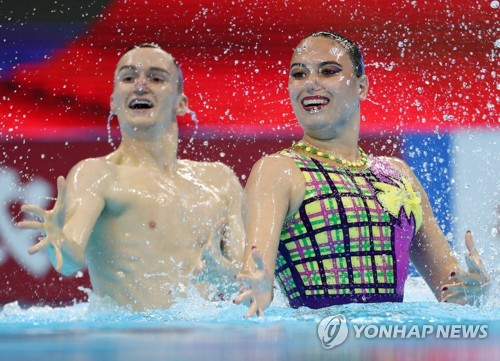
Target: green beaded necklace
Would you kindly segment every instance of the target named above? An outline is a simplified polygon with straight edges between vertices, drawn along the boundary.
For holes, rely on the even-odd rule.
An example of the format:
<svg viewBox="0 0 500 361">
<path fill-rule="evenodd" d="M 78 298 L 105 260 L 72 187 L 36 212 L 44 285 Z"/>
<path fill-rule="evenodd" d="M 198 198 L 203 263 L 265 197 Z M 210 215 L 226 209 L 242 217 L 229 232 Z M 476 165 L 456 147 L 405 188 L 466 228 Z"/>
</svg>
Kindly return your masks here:
<svg viewBox="0 0 500 361">
<path fill-rule="evenodd" d="M 315 155 L 322 158 L 329 159 L 333 161 L 348 167 L 363 167 L 367 162 L 368 157 L 367 155 L 360 146 L 357 147 L 360 154 L 360 160 L 354 162 L 348 161 L 338 156 L 321 151 L 313 146 L 305 143 L 302 141 L 297 142 L 299 143 L 293 144 L 307 153 Z"/>
</svg>

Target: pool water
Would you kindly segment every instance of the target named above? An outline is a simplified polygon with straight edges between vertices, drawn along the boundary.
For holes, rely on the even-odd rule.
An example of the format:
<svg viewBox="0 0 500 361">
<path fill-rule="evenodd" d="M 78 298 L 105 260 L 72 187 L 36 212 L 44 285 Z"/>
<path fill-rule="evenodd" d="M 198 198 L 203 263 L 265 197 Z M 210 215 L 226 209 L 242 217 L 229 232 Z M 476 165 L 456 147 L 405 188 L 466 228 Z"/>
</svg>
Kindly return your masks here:
<svg viewBox="0 0 500 361">
<path fill-rule="evenodd" d="M 406 297 L 404 303 L 360 304 L 342 305 L 319 310 L 287 308 L 281 298 L 276 299 L 263 318 L 243 318 L 246 307 L 236 306 L 229 301 L 207 302 L 195 296 L 183 300 L 169 310 L 139 313 L 134 313 L 123 307 L 115 307 L 105 300 L 90 295 L 90 301 L 62 308 L 40 307 L 21 308 L 17 303 L 6 304 L 0 312 L 0 360 L 72 360 L 263 360 L 399 360 L 494 360 L 500 357 L 500 309 L 497 295 L 493 294 L 483 307 L 463 306 L 436 302 L 422 279 L 410 278 L 407 284 Z M 369 333 L 356 337 L 355 327 L 370 326 L 372 330 L 383 325 L 398 327 L 443 327 L 452 325 L 486 327 L 487 337 L 451 338 L 436 337 L 435 333 L 420 337 L 396 338 L 376 337 Z M 323 318 L 339 314 L 346 316 L 349 332 L 346 341 L 330 349 L 324 348 L 318 336 L 318 324 Z"/>
</svg>

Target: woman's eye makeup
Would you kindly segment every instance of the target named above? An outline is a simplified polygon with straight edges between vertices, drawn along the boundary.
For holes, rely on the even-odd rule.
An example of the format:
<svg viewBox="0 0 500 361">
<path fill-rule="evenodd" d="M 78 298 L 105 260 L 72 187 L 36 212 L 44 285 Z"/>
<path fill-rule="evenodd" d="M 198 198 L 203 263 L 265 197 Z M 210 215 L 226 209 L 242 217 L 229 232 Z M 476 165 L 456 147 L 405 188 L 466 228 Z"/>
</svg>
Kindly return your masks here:
<svg viewBox="0 0 500 361">
<path fill-rule="evenodd" d="M 327 76 L 331 76 L 341 71 L 341 68 L 340 68 L 336 66 L 326 66 L 319 69 L 320 74 Z"/>
<path fill-rule="evenodd" d="M 302 71 L 298 70 L 300 71 L 292 71 L 290 72 L 290 76 L 296 79 L 300 79 L 305 77 L 307 75 L 306 72 Z"/>
<path fill-rule="evenodd" d="M 328 63 L 329 64 L 321 65 L 316 69 L 311 69 L 308 67 L 302 65 L 292 66 L 290 73 L 290 77 L 297 79 L 301 79 L 306 77 L 310 74 L 317 71 L 320 75 L 328 77 L 333 76 L 338 73 L 342 71 L 342 68 L 336 64 L 332 64 Z"/>
<path fill-rule="evenodd" d="M 295 79 L 300 79 L 306 77 L 310 72 L 308 68 L 302 65 L 297 64 L 292 66 L 290 72 L 290 76 Z"/>
</svg>

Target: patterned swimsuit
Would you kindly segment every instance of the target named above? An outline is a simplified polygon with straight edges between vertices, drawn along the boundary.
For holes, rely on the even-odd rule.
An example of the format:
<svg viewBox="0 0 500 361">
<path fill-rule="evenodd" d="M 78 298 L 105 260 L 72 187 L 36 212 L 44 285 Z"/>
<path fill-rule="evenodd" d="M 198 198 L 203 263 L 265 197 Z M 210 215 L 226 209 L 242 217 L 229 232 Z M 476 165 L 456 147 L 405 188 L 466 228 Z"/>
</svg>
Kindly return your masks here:
<svg viewBox="0 0 500 361">
<path fill-rule="evenodd" d="M 275 271 L 276 278 L 291 307 L 319 308 L 354 302 L 402 302 L 404 285 L 408 273 L 410 243 L 422 223 L 422 212 L 419 195 L 413 191 L 410 183 L 389 163 L 379 158 L 371 158 L 366 169 L 340 168 L 297 153 L 291 150 L 285 150 L 280 153 L 293 159 L 305 177 L 306 189 L 304 200 L 296 214 L 285 222 L 281 234 Z"/>
</svg>

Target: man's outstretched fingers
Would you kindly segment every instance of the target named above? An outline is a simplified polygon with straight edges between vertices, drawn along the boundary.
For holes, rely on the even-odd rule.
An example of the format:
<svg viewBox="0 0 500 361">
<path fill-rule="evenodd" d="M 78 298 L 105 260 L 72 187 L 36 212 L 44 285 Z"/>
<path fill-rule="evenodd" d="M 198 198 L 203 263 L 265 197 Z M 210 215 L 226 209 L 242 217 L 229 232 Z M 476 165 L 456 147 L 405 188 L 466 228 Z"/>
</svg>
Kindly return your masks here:
<svg viewBox="0 0 500 361">
<path fill-rule="evenodd" d="M 62 269 L 63 261 L 62 253 L 60 248 L 58 247 L 54 247 L 55 254 L 56 258 L 56 270 L 59 271 Z"/>
<path fill-rule="evenodd" d="M 40 218 L 43 218 L 45 214 L 46 211 L 43 209 L 35 205 L 27 204 L 25 204 L 21 206 L 21 211 L 32 214 Z"/>
<path fill-rule="evenodd" d="M 57 196 L 55 206 L 54 204 L 54 209 L 60 208 L 60 204 L 62 201 L 64 205 L 65 202 L 66 192 L 66 181 L 64 177 L 60 175 L 57 179 Z"/>
<path fill-rule="evenodd" d="M 28 253 L 32 255 L 44 249 L 48 246 L 49 242 L 49 241 L 46 236 L 45 238 L 40 241 L 36 244 L 28 249 Z"/>
<path fill-rule="evenodd" d="M 44 229 L 43 224 L 43 223 L 36 221 L 22 221 L 16 224 L 17 228 L 26 229 L 43 230 Z"/>
</svg>

